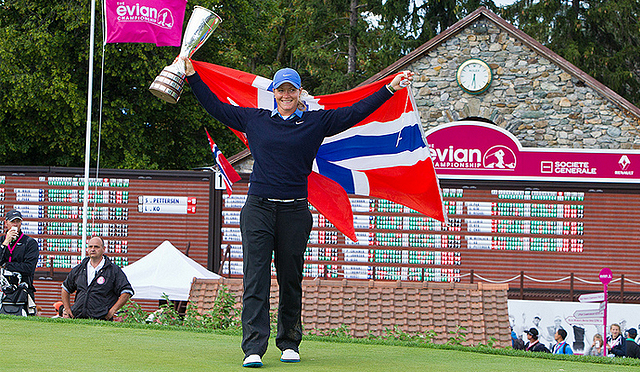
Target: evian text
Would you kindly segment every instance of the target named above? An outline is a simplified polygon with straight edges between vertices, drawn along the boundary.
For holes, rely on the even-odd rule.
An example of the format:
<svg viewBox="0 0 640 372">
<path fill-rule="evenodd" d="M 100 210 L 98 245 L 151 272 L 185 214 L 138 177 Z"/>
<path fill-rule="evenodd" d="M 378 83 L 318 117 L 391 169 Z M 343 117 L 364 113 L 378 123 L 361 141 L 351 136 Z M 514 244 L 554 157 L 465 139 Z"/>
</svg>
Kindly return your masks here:
<svg viewBox="0 0 640 372">
<path fill-rule="evenodd" d="M 464 148 L 455 149 L 452 145 L 447 148 L 443 149 L 431 147 L 430 150 L 430 156 L 434 162 L 434 166 L 438 168 L 478 168 L 482 166 L 482 152 L 478 149 L 462 149 Z"/>
</svg>

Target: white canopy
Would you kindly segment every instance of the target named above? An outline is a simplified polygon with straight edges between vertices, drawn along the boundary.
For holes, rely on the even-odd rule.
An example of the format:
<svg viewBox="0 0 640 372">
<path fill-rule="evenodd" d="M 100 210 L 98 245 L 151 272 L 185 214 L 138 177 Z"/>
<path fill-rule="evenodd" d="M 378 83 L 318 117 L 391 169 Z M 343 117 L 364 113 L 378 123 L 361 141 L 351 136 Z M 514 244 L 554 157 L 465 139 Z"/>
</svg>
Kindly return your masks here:
<svg viewBox="0 0 640 372">
<path fill-rule="evenodd" d="M 156 249 L 137 261 L 123 268 L 135 292 L 133 299 L 162 299 L 164 294 L 168 295 L 170 300 L 188 300 L 191 284 L 194 278 L 205 278 L 218 279 L 219 275 L 208 270 L 181 252 L 168 241 L 163 241 Z"/>
</svg>

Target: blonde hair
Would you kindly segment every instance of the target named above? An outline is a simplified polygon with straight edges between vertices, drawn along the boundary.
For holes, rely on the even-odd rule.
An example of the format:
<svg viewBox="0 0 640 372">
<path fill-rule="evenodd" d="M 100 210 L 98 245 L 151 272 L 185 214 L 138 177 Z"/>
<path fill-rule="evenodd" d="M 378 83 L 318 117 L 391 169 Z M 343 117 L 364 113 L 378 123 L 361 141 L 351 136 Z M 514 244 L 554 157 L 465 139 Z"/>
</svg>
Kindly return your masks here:
<svg viewBox="0 0 640 372">
<path fill-rule="evenodd" d="M 300 94 L 298 98 L 298 102 L 297 107 L 302 111 L 306 111 L 308 108 L 306 104 L 303 99 L 303 97 L 307 97 L 310 96 L 309 93 L 305 90 L 301 88 L 300 89 Z"/>
<path fill-rule="evenodd" d="M 596 334 L 592 337 L 595 339 L 599 339 L 601 343 L 603 342 L 603 338 L 602 335 L 598 334 Z"/>
<path fill-rule="evenodd" d="M 615 323 L 614 323 L 610 325 L 610 329 L 614 327 L 617 327 L 619 332 L 621 332 L 621 328 L 619 324 Z"/>
</svg>

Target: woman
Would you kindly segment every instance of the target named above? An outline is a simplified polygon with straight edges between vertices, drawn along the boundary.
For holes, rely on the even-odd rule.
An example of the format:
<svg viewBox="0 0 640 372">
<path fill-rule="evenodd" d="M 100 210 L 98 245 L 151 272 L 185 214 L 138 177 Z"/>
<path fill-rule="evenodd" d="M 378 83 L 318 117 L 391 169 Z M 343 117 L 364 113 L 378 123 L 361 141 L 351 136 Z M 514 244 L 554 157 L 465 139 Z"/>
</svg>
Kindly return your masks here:
<svg viewBox="0 0 640 372">
<path fill-rule="evenodd" d="M 593 342 L 590 348 L 585 354 L 586 355 L 597 356 L 604 356 L 604 344 L 603 340 L 602 335 L 598 334 L 595 334 L 593 338 Z"/>
<path fill-rule="evenodd" d="M 270 265 L 273 253 L 278 283 L 280 289 L 276 346 L 282 351 L 281 362 L 300 362 L 299 347 L 302 337 L 301 311 L 302 303 L 302 273 L 306 246 L 312 226 L 312 217 L 307 204 L 307 178 L 311 171 L 314 158 L 324 138 L 340 133 L 363 120 L 412 80 L 413 72 L 406 71 L 396 76 L 390 84 L 351 106 L 333 110 L 303 111 L 298 106 L 302 90 L 300 76 L 294 69 L 284 68 L 275 73 L 270 89 L 273 93 L 277 107 L 273 110 L 238 107 L 221 102 L 202 81 L 188 59 L 184 58 L 188 81 L 196 97 L 209 114 L 229 127 L 246 133 L 254 161 L 247 200 L 241 212 L 240 223 L 243 246 L 243 280 L 244 286 L 242 320 L 243 332 L 242 348 L 245 355 L 243 367 L 262 367 L 261 358 L 266 351 L 269 335 L 269 295 L 271 275 Z"/>
<path fill-rule="evenodd" d="M 607 337 L 607 352 L 609 356 L 625 356 L 625 339 L 622 334 L 621 329 L 619 325 L 613 322 L 610 327 L 610 333 Z"/>
</svg>

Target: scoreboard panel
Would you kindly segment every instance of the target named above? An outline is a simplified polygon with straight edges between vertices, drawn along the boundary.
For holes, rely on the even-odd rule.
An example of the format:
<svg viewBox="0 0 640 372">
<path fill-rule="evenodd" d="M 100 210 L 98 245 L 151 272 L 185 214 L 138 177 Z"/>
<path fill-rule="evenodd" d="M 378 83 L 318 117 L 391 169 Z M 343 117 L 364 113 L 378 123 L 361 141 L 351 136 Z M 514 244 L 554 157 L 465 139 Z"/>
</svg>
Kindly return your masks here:
<svg viewBox="0 0 640 372">
<path fill-rule="evenodd" d="M 189 249 L 188 255 L 206 268 L 211 244 L 209 225 L 211 211 L 209 201 L 212 194 L 212 172 L 171 171 L 104 171 L 104 176 L 89 178 L 87 236 L 101 236 L 105 241 L 107 253 L 118 265 L 125 266 L 144 256 L 166 240 L 184 253 Z M 72 169 L 40 169 L 25 167 L 19 173 L 0 168 L 0 212 L 3 216 L 10 209 L 20 210 L 24 219 L 22 226 L 23 232 L 37 240 L 40 248 L 40 259 L 36 271 L 65 274 L 82 259 L 82 214 L 84 198 L 84 178 Z"/>
</svg>

